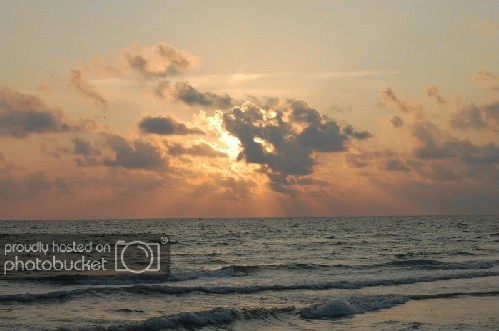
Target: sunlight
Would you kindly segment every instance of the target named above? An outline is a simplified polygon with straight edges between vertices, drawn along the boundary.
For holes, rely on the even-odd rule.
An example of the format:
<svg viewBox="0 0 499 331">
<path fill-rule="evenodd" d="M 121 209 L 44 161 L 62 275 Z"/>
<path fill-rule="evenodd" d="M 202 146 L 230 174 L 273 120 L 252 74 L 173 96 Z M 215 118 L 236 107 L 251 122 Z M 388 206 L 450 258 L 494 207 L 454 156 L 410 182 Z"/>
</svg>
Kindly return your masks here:
<svg viewBox="0 0 499 331">
<path fill-rule="evenodd" d="M 225 152 L 228 154 L 231 159 L 235 159 L 239 155 L 241 147 L 240 145 L 240 141 L 235 137 L 224 131 L 225 132 L 222 132 L 220 137 L 219 140 L 223 142 L 226 146 Z"/>
</svg>

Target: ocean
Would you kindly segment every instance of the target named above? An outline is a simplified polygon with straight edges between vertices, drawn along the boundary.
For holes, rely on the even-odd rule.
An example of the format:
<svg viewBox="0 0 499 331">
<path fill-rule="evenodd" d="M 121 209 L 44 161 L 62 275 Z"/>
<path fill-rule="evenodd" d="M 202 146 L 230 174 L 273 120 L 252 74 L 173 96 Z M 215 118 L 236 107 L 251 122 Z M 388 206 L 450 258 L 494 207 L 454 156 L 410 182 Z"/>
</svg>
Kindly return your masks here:
<svg viewBox="0 0 499 331">
<path fill-rule="evenodd" d="M 0 330 L 334 330 L 499 330 L 499 225 L 498 216 L 394 216 L 382 217 L 215 219 L 51 221 L 0 221 L 0 232 L 7 238 L 16 234 L 73 233 L 92 235 L 98 233 L 145 233 L 167 235 L 173 243 L 170 247 L 170 274 L 160 276 L 140 274 L 127 278 L 102 275 L 0 279 Z"/>
</svg>

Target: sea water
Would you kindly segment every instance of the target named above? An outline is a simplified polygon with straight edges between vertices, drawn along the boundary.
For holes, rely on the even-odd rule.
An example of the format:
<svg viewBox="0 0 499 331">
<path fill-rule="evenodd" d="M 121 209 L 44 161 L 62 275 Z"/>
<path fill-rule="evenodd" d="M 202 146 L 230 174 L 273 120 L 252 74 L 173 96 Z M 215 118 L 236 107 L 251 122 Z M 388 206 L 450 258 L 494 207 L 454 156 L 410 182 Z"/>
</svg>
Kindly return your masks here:
<svg viewBox="0 0 499 331">
<path fill-rule="evenodd" d="M 5 330 L 311 330 L 456 330 L 499 330 L 498 306 L 499 290 L 499 224 L 497 216 L 415 216 L 411 217 L 367 217 L 303 218 L 137 220 L 47 221 L 0 221 L 0 234 L 43 233 L 150 233 L 167 234 L 177 242 L 171 246 L 170 275 L 161 277 L 138 277 L 124 279 L 102 276 L 75 276 L 61 278 L 19 279 L 0 280 L 0 329 Z"/>
</svg>

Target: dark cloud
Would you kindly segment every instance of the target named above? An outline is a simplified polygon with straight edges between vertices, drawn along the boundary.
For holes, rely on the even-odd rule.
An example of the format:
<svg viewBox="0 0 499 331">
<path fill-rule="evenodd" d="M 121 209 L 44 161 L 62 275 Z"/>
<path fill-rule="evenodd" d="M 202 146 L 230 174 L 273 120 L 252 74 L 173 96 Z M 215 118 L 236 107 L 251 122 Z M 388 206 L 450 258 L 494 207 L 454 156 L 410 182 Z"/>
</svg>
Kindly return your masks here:
<svg viewBox="0 0 499 331">
<path fill-rule="evenodd" d="M 267 109 L 272 108 L 278 106 L 279 102 L 279 98 L 275 97 L 267 96 L 259 97 L 252 95 L 247 95 L 246 98 L 251 102 L 255 104 L 263 109 Z"/>
<path fill-rule="evenodd" d="M 291 119 L 297 122 L 303 122 L 311 124 L 298 135 L 298 139 L 302 145 L 313 149 L 320 152 L 329 152 L 342 151 L 346 148 L 344 144 L 349 138 L 348 136 L 361 140 L 371 137 L 370 133 L 366 131 L 361 132 L 357 132 L 350 126 L 344 127 L 343 133 L 335 121 L 330 120 L 325 116 L 321 116 L 319 112 L 315 109 L 310 107 L 306 102 L 302 100 L 291 102 Z"/>
<path fill-rule="evenodd" d="M 410 168 L 406 167 L 401 161 L 397 160 L 387 160 L 385 164 L 385 169 L 389 171 L 410 171 Z"/>
<path fill-rule="evenodd" d="M 440 96 L 440 92 L 438 86 L 430 85 L 432 86 L 426 86 L 425 92 L 427 97 L 434 99 L 436 99 L 435 100 L 439 106 L 445 103 L 445 100 Z"/>
<path fill-rule="evenodd" d="M 194 144 L 189 147 L 185 147 L 179 144 L 172 145 L 168 147 L 168 154 L 174 156 L 187 155 L 205 157 L 211 158 L 222 157 L 227 157 L 227 154 L 219 151 L 215 149 L 210 145 L 206 143 L 202 142 L 203 143 Z"/>
<path fill-rule="evenodd" d="M 243 199 L 249 197 L 251 192 L 251 188 L 256 186 L 256 183 L 250 180 L 241 179 L 237 179 L 232 177 L 222 177 L 215 181 L 218 187 L 222 188 L 223 192 L 222 195 L 225 199 L 236 200 Z"/>
<path fill-rule="evenodd" d="M 453 181 L 468 178 L 486 179 L 490 180 L 495 178 L 499 178 L 499 173 L 497 166 L 499 163 L 499 147 L 493 143 L 482 146 L 475 145 L 468 140 L 461 140 L 451 136 L 446 132 L 440 129 L 432 123 L 425 122 L 416 125 L 413 131 L 413 135 L 421 141 L 423 145 L 417 148 L 413 151 L 415 157 L 426 162 L 423 164 L 419 164 L 416 169 L 424 176 L 431 179 L 441 181 Z M 446 158 L 451 162 L 442 163 Z"/>
<path fill-rule="evenodd" d="M 196 128 L 187 128 L 185 124 L 177 121 L 171 117 L 146 117 L 141 119 L 138 125 L 140 129 L 143 133 L 148 133 L 162 135 L 186 135 L 190 134 L 195 135 L 202 135 L 206 134 L 201 130 Z"/>
<path fill-rule="evenodd" d="M 174 98 L 185 103 L 189 105 L 196 105 L 210 107 L 214 107 L 218 108 L 223 109 L 229 108 L 233 106 L 235 102 L 229 95 L 223 95 L 223 96 L 208 92 L 201 92 L 197 90 L 193 87 L 187 82 L 177 82 L 171 92 Z"/>
<path fill-rule="evenodd" d="M 160 150 L 147 142 L 136 140 L 132 143 L 130 143 L 121 136 L 110 134 L 105 135 L 107 145 L 116 153 L 115 159 L 104 158 L 103 163 L 104 165 L 110 167 L 121 167 L 129 169 L 163 170 L 167 167 L 167 160 L 161 156 Z"/>
<path fill-rule="evenodd" d="M 55 158 L 60 159 L 62 155 L 66 155 L 70 154 L 70 148 L 66 146 L 60 146 L 59 141 L 58 139 L 55 139 L 47 137 L 43 137 L 41 140 L 40 147 L 41 152 Z"/>
<path fill-rule="evenodd" d="M 158 82 L 153 91 L 153 92 L 155 96 L 159 98 L 164 99 L 166 98 L 164 93 L 166 89 L 168 89 L 170 86 L 170 82 L 166 80 L 165 80 Z"/>
<path fill-rule="evenodd" d="M 28 191 L 32 192 L 36 192 L 41 191 L 50 190 L 52 186 L 51 182 L 47 181 L 45 173 L 40 171 L 40 172 L 33 173 L 29 175 L 27 179 L 25 181 L 25 185 Z"/>
<path fill-rule="evenodd" d="M 62 111 L 55 109 L 50 109 L 44 105 L 42 101 L 35 96 L 23 94 L 4 87 L 0 87 L 0 136 L 9 136 L 17 138 L 23 138 L 32 133 L 65 132 L 70 131 L 71 127 L 65 123 Z"/>
<path fill-rule="evenodd" d="M 179 70 L 184 70 L 193 67 L 197 62 L 196 58 L 188 53 L 177 49 L 172 46 L 165 43 L 159 43 L 153 46 L 133 45 L 127 48 L 122 51 L 123 57 L 128 67 L 133 71 L 138 73 L 147 78 L 157 78 L 175 75 L 178 74 Z"/>
<path fill-rule="evenodd" d="M 452 114 L 449 123 L 452 128 L 463 130 L 471 129 L 478 130 L 487 129 L 496 132 L 498 131 L 499 119 L 499 102 L 494 102 L 490 104 L 479 106 L 473 104 L 463 107 L 458 113 Z"/>
<path fill-rule="evenodd" d="M 104 109 L 106 107 L 107 101 L 84 77 L 81 71 L 76 69 L 71 69 L 71 73 L 70 82 L 72 86 L 73 86 L 85 96 L 91 100 L 96 108 L 100 109 Z"/>
<path fill-rule="evenodd" d="M 0 200 L 8 200 L 16 197 L 19 196 L 19 191 L 20 189 L 18 184 L 14 179 L 10 178 L 3 178 L 5 179 L 0 179 Z"/>
<path fill-rule="evenodd" d="M 25 170 L 21 167 L 16 166 L 14 162 L 9 162 L 5 159 L 4 154 L 0 152 L 0 176 L 11 176 L 14 171 Z"/>
<path fill-rule="evenodd" d="M 73 138 L 72 140 L 74 144 L 74 148 L 73 153 L 76 155 L 92 156 L 93 155 L 97 156 L 100 155 L 100 150 L 92 147 L 91 143 L 77 137 Z"/>
<path fill-rule="evenodd" d="M 406 172 L 410 171 L 410 168 L 406 166 L 403 162 L 398 159 L 399 156 L 394 152 L 390 150 L 385 150 L 383 151 L 364 152 L 356 154 L 346 154 L 345 159 L 346 165 L 350 168 L 364 168 L 366 167 L 371 163 L 369 162 L 377 160 L 381 165 L 380 169 L 383 171 L 402 171 Z"/>
<path fill-rule="evenodd" d="M 292 195 L 297 194 L 290 185 L 297 182 L 296 177 L 312 174 L 316 162 L 313 157 L 313 152 L 339 152 L 347 150 L 347 142 L 350 138 L 363 139 L 370 137 L 368 132 L 356 132 L 349 126 L 342 131 L 336 122 L 321 115 L 316 109 L 312 108 L 304 101 L 289 101 L 286 105 L 275 107 L 269 113 L 252 103 L 248 102 L 239 107 L 235 107 L 223 114 L 224 128 L 240 140 L 242 151 L 237 159 L 243 159 L 248 163 L 260 164 L 262 172 L 266 173 L 271 181 L 270 185 L 273 190 Z"/>
<path fill-rule="evenodd" d="M 59 178 L 52 180 L 47 177 L 46 173 L 42 171 L 30 172 L 27 173 L 21 172 L 17 175 L 10 173 L 1 174 L 0 179 L 0 200 L 8 200 L 31 199 L 44 195 L 55 190 L 65 189 L 70 186 L 67 182 L 63 181 Z"/>
<path fill-rule="evenodd" d="M 315 109 L 309 106 L 306 101 L 302 100 L 295 101 L 291 101 L 290 107 L 291 109 L 292 120 L 298 122 L 305 122 L 317 125 L 319 125 L 321 120 L 321 116 L 319 112 Z"/>
<path fill-rule="evenodd" d="M 461 150 L 466 150 L 466 153 L 462 153 L 461 158 L 462 161 L 467 164 L 480 165 L 499 164 L 499 148 L 495 144 L 491 143 L 484 146 L 478 147 L 472 144 L 468 141 L 460 144 L 462 144 Z"/>
<path fill-rule="evenodd" d="M 432 164 L 429 166 L 430 170 L 428 171 L 422 171 L 423 175 L 427 178 L 437 181 L 456 181 L 462 179 L 457 170 L 448 165 L 443 165 L 438 163 L 436 164 Z"/>
<path fill-rule="evenodd" d="M 314 162 L 311 156 L 312 149 L 300 143 L 297 132 L 293 129 L 289 123 L 284 122 L 279 114 L 272 118 L 264 118 L 264 111 L 252 103 L 246 103 L 240 107 L 235 107 L 230 111 L 223 114 L 223 118 L 225 129 L 238 138 L 241 143 L 243 150 L 239 156 L 239 159 L 243 159 L 249 163 L 254 163 L 264 165 L 269 172 L 274 172 L 284 174 L 293 174 L 302 175 L 311 173 Z"/>
<path fill-rule="evenodd" d="M 402 118 L 397 116 L 396 116 L 392 118 L 390 122 L 392 123 L 392 125 L 396 128 L 402 127 L 404 123 Z"/>
<path fill-rule="evenodd" d="M 79 167 L 94 167 L 101 166 L 102 164 L 101 160 L 100 160 L 95 157 L 85 156 L 81 158 L 75 158 L 74 163 Z"/>
<path fill-rule="evenodd" d="M 65 180 L 60 178 L 56 178 L 53 183 L 53 185 L 59 189 L 69 189 L 71 185 Z"/>
<path fill-rule="evenodd" d="M 380 184 L 382 190 L 398 198 L 400 203 L 405 203 L 410 202 L 415 211 L 421 214 L 468 215 L 495 215 L 499 214 L 499 205 L 497 202 L 497 181 L 493 182 L 479 183 L 472 183 L 465 181 L 455 182 L 449 181 L 443 182 L 439 181 L 431 182 L 426 181 L 422 182 L 410 181 L 394 185 L 386 183 Z"/>
<path fill-rule="evenodd" d="M 414 156 L 418 158 L 427 159 L 431 159 L 444 158 L 456 156 L 455 152 L 450 149 L 446 145 L 439 142 L 441 139 L 442 134 L 440 129 L 434 124 L 430 122 L 422 122 L 415 125 L 411 134 L 423 143 L 423 147 L 419 147 L 414 150 Z"/>
<path fill-rule="evenodd" d="M 372 136 L 369 132 L 365 130 L 360 132 L 354 130 L 352 126 L 349 125 L 345 127 L 344 132 L 345 134 L 354 138 L 358 140 L 365 140 L 363 139 L 371 138 Z"/>
<path fill-rule="evenodd" d="M 207 197 L 218 204 L 222 200 L 231 200 L 238 201 L 250 197 L 252 189 L 256 184 L 254 181 L 247 179 L 222 176 L 213 175 L 205 182 L 196 186 L 190 196 L 197 199 Z"/>
<path fill-rule="evenodd" d="M 387 87 L 380 91 L 380 99 L 382 103 L 386 105 L 393 106 L 400 112 L 403 113 L 407 113 L 412 112 L 411 108 L 403 101 L 398 99 L 394 92 L 390 87 Z"/>
<path fill-rule="evenodd" d="M 339 126 L 335 122 L 331 121 L 317 126 L 309 126 L 301 132 L 298 136 L 299 143 L 304 146 L 320 152 L 335 152 L 344 151 L 346 148 L 345 143 L 348 139 L 347 135 L 341 133 Z"/>
<path fill-rule="evenodd" d="M 367 161 L 371 159 L 372 158 L 365 153 L 361 154 L 349 154 L 345 155 L 345 159 L 346 165 L 350 168 L 362 168 L 366 167 L 369 163 L 365 161 Z"/>
</svg>

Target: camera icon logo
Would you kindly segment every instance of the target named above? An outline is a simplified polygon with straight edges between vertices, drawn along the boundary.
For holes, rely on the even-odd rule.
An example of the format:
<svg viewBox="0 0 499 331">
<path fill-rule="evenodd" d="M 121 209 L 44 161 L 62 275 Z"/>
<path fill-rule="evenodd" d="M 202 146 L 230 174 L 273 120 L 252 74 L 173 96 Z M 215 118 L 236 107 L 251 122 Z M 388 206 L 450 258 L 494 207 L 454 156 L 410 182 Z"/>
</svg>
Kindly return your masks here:
<svg viewBox="0 0 499 331">
<path fill-rule="evenodd" d="M 118 272 L 129 272 L 133 273 L 154 272 L 160 271 L 160 245 L 157 243 L 147 243 L 140 241 L 125 242 L 125 241 L 120 240 L 115 243 L 115 270 Z"/>
</svg>

